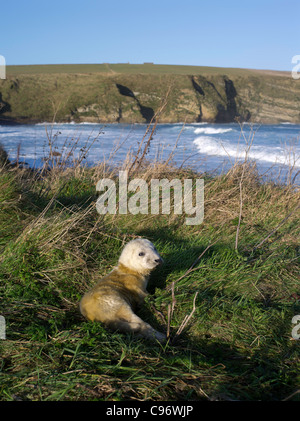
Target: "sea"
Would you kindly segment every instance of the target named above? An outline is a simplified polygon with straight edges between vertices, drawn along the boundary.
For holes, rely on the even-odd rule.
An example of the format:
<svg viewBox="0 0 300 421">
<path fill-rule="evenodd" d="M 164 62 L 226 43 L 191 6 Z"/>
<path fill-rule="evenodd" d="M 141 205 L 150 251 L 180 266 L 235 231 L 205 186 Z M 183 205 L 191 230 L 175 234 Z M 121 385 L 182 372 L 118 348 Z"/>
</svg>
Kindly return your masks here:
<svg viewBox="0 0 300 421">
<path fill-rule="evenodd" d="M 57 158 L 68 156 L 70 163 L 77 159 L 82 159 L 82 164 L 93 165 L 104 161 L 110 164 L 120 165 L 129 154 L 135 155 L 139 149 L 143 149 L 146 143 L 150 139 L 145 158 L 150 162 L 154 160 L 163 161 L 170 158 L 173 163 L 177 166 L 189 167 L 201 173 L 219 174 L 227 171 L 237 162 L 242 162 L 246 159 L 250 162 L 255 162 L 258 173 L 262 178 L 271 180 L 281 183 L 291 182 L 300 185 L 300 124 L 283 123 L 274 125 L 239 123 L 218 124 L 202 123 L 186 124 L 182 123 L 172 124 L 157 124 L 154 131 L 145 124 L 118 124 L 72 123 L 39 123 L 22 125 L 0 125 L 0 142 L 8 154 L 10 160 L 18 162 L 33 168 L 39 168 L 44 165 L 45 159 L 49 154 L 50 144 Z"/>
</svg>

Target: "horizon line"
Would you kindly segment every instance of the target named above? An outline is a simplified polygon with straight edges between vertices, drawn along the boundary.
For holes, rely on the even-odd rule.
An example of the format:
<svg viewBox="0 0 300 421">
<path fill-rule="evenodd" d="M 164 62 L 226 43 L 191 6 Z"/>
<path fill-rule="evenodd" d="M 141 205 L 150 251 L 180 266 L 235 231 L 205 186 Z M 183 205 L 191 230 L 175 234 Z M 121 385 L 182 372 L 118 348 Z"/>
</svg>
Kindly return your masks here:
<svg viewBox="0 0 300 421">
<path fill-rule="evenodd" d="M 290 71 L 288 70 L 265 68 L 257 68 L 241 67 L 219 66 L 202 65 L 186 64 L 171 64 L 155 63 L 150 61 L 148 62 L 139 63 L 121 62 L 115 62 L 109 63 L 110 62 L 79 63 L 42 63 L 20 64 L 6 64 L 6 67 L 37 66 L 79 66 L 90 65 L 94 66 L 101 65 L 117 65 L 140 66 L 147 65 L 158 66 L 184 67 L 210 68 L 219 69 L 230 69 L 243 70 L 264 71 L 281 72 L 290 73 Z"/>
</svg>

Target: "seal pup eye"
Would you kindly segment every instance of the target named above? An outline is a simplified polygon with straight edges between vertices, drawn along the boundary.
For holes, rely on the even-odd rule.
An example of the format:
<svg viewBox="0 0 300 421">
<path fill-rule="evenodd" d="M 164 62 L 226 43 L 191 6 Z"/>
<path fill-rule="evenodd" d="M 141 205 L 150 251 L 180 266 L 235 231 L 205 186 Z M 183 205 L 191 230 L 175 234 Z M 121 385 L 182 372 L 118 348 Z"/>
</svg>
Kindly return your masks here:
<svg viewBox="0 0 300 421">
<path fill-rule="evenodd" d="M 146 254 L 143 252 L 141 252 L 140 251 L 139 256 L 144 256 Z"/>
</svg>

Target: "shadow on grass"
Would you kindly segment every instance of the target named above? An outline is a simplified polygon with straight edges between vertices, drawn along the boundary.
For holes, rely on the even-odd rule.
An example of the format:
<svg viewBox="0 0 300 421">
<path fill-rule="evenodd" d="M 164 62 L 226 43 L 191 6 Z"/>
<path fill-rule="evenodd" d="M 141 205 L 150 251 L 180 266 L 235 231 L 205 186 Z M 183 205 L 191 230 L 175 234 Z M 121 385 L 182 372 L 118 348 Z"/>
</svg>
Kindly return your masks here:
<svg viewBox="0 0 300 421">
<path fill-rule="evenodd" d="M 186 272 L 206 249 L 207 247 L 207 242 L 203 243 L 203 245 L 197 245 L 191 246 L 191 240 L 184 238 L 175 238 L 173 233 L 167 227 L 156 230 L 150 230 L 148 229 L 137 231 L 137 234 L 142 236 L 150 240 L 156 245 L 161 245 L 161 251 L 159 246 L 157 247 L 159 252 L 164 260 L 164 264 L 156 269 L 150 276 L 148 287 L 149 293 L 153 294 L 155 291 L 155 287 L 162 289 L 166 288 L 166 280 L 168 276 L 177 272 L 179 273 Z M 210 249 L 206 251 L 197 264 L 205 263 L 209 258 L 221 248 L 225 247 L 221 245 L 213 245 Z M 168 252 L 164 252 L 163 249 L 164 244 L 173 244 L 174 251 Z"/>
</svg>

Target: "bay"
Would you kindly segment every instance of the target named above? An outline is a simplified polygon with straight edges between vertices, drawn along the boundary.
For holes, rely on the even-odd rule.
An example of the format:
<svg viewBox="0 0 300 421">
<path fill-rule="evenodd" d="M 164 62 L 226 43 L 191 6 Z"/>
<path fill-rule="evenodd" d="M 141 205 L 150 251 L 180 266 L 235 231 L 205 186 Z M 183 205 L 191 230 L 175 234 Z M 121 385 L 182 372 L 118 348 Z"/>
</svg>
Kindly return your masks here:
<svg viewBox="0 0 300 421">
<path fill-rule="evenodd" d="M 285 123 L 275 125 L 227 124 L 214 124 L 204 123 L 186 124 L 179 123 L 175 124 L 157 124 L 151 140 L 149 149 L 146 156 L 146 160 L 166 160 L 172 153 L 172 161 L 178 166 L 189 167 L 200 172 L 218 173 L 227 171 L 235 162 L 244 160 L 247 153 L 247 160 L 255 161 L 259 174 L 280 182 L 285 182 L 295 177 L 295 182 L 299 184 L 297 173 L 300 169 L 300 125 Z M 120 165 L 129 154 L 135 155 L 140 144 L 149 138 L 149 131 L 146 136 L 147 124 L 109 124 L 73 123 L 40 123 L 29 125 L 0 126 L 0 142 L 13 162 L 17 159 L 31 167 L 39 168 L 43 165 L 45 157 L 49 155 L 49 143 L 57 156 L 70 154 L 69 159 L 70 163 L 80 157 L 84 157 L 82 162 L 92 166 L 104 161 L 113 164 Z"/>
</svg>

